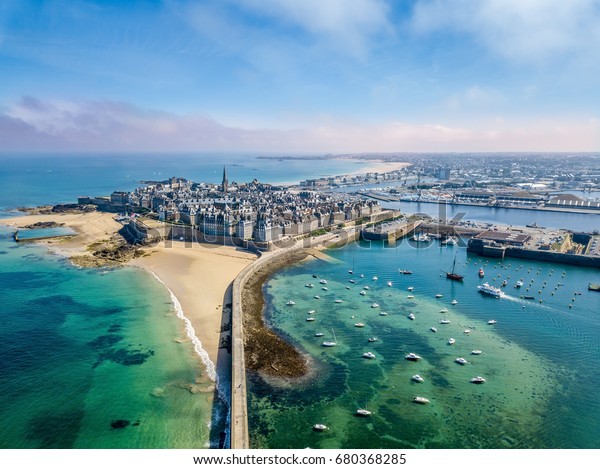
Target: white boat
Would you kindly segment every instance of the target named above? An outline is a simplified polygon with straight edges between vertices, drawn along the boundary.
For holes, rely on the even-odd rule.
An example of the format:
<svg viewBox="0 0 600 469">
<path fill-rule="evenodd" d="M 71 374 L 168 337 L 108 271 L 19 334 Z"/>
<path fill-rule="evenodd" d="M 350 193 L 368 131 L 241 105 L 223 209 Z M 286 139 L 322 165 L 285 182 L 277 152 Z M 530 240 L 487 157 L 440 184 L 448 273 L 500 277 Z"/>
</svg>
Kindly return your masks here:
<svg viewBox="0 0 600 469">
<path fill-rule="evenodd" d="M 376 337 L 370 337 L 372 338 L 368 338 L 368 342 L 377 342 L 379 339 Z"/>
<path fill-rule="evenodd" d="M 496 324 L 498 322 L 495 320 L 489 320 L 488 323 L 490 325 Z"/>
<path fill-rule="evenodd" d="M 388 313 L 387 312 L 383 312 L 383 311 L 378 314 L 381 316 L 388 316 Z"/>
<path fill-rule="evenodd" d="M 471 330 L 469 329 L 465 329 L 464 332 L 464 334 L 470 334 L 471 332 Z"/>
<path fill-rule="evenodd" d="M 456 342 L 454 338 L 450 338 L 448 341 L 448 344 L 451 345 L 455 344 L 455 342 Z"/>
<path fill-rule="evenodd" d="M 520 280 L 516 282 L 515 288 L 519 288 L 523 286 L 523 284 L 524 284 L 522 280 Z"/>
<path fill-rule="evenodd" d="M 311 283 L 308 283 L 304 285 L 306 286 L 304 287 L 308 288 L 312 288 L 315 286 Z"/>
<path fill-rule="evenodd" d="M 324 291 L 328 291 L 328 287 L 322 287 L 323 292 Z"/>
<path fill-rule="evenodd" d="M 323 347 L 333 347 L 337 345 L 338 344 L 334 341 L 324 341 L 322 344 Z"/>
<path fill-rule="evenodd" d="M 450 324 L 450 320 L 444 319 L 442 320 L 440 320 L 439 323 L 442 324 Z"/>
<path fill-rule="evenodd" d="M 286 305 L 291 306 L 291 305 L 295 305 L 295 302 L 291 300 L 287 302 Z"/>
<path fill-rule="evenodd" d="M 478 384 L 482 384 L 486 382 L 486 380 L 482 377 L 478 376 L 473 378 L 469 381 L 472 383 Z"/>
<path fill-rule="evenodd" d="M 309 317 L 307 318 L 306 319 L 307 322 L 309 322 L 317 320 L 313 317 Z"/>
<path fill-rule="evenodd" d="M 482 351 L 480 350 L 474 350 L 470 353 L 473 355 L 481 355 L 482 353 Z"/>
<path fill-rule="evenodd" d="M 414 289 L 414 287 L 410 286 L 406 289 L 409 291 L 413 291 Z"/>
<path fill-rule="evenodd" d="M 356 322 L 355 327 L 360 328 L 364 327 L 366 325 L 363 323 L 359 323 L 361 322 L 357 323 Z"/>
<path fill-rule="evenodd" d="M 454 299 L 455 300 L 452 300 L 451 304 L 454 305 L 458 304 L 458 301 Z"/>
<path fill-rule="evenodd" d="M 319 295 L 315 295 L 314 298 L 315 299 L 320 299 L 320 296 Z"/>
<path fill-rule="evenodd" d="M 350 287 L 348 286 L 345 287 L 347 288 L 345 289 L 350 290 Z"/>
<path fill-rule="evenodd" d="M 364 290 L 369 290 L 370 288 L 368 286 L 364 286 Z"/>
<path fill-rule="evenodd" d="M 360 278 L 364 278 L 364 274 L 360 274 Z"/>
<path fill-rule="evenodd" d="M 314 310 L 309 310 L 308 313 L 310 315 L 315 314 L 316 311 Z"/>
<path fill-rule="evenodd" d="M 418 361 L 418 360 L 422 359 L 422 357 L 412 352 L 408 354 L 404 357 L 408 360 L 414 361 Z"/>
<path fill-rule="evenodd" d="M 350 274 L 353 274 L 353 270 L 348 270 L 349 275 Z"/>
<path fill-rule="evenodd" d="M 374 354 L 371 352 L 365 352 L 362 356 L 363 358 L 370 359 L 374 359 L 376 358 Z"/>
<path fill-rule="evenodd" d="M 372 413 L 372 412 L 365 409 L 357 409 L 355 413 L 356 415 L 366 417 L 366 416 L 370 416 Z"/>
<path fill-rule="evenodd" d="M 427 234 L 423 233 L 422 233 L 418 235 L 417 234 L 413 235 L 412 240 L 416 242 L 428 242 L 430 238 L 429 237 Z"/>
<path fill-rule="evenodd" d="M 315 337 L 320 337 L 324 336 L 324 333 L 320 332 L 316 333 L 315 332 Z"/>
<path fill-rule="evenodd" d="M 354 279 L 350 279 L 349 282 L 353 284 L 355 284 L 356 283 Z"/>
<path fill-rule="evenodd" d="M 318 423 L 313 426 L 313 430 L 318 431 L 324 431 L 328 429 L 328 428 L 326 425 Z"/>
<path fill-rule="evenodd" d="M 378 279 L 378 277 L 377 276 L 373 276 L 372 280 L 377 281 Z"/>
<path fill-rule="evenodd" d="M 362 295 L 362 296 L 366 295 L 366 291 L 365 290 L 361 290 L 360 295 Z"/>
<path fill-rule="evenodd" d="M 440 310 L 440 313 L 447 313 L 448 311 L 448 309 L 446 308 L 444 308 Z"/>
<path fill-rule="evenodd" d="M 414 313 L 410 313 L 408 316 L 409 319 L 411 320 L 415 320 L 415 316 Z"/>
<path fill-rule="evenodd" d="M 489 285 L 487 282 L 482 285 L 478 286 L 478 291 L 483 294 L 489 295 L 498 298 L 505 296 L 505 293 L 500 289 L 496 287 Z"/>
<path fill-rule="evenodd" d="M 429 404 L 430 402 L 430 400 L 424 397 L 422 397 L 418 396 L 414 398 L 413 402 L 420 404 Z"/>
<path fill-rule="evenodd" d="M 376 303 L 373 303 L 371 306 L 371 308 L 379 308 L 380 305 Z"/>
<path fill-rule="evenodd" d="M 341 303 L 344 301 L 340 299 L 336 299 L 335 302 L 336 303 Z"/>
<path fill-rule="evenodd" d="M 388 281 L 387 284 L 388 287 L 392 287 L 392 282 L 390 281 Z"/>
<path fill-rule="evenodd" d="M 460 357 L 456 359 L 455 362 L 461 364 L 461 365 L 465 365 L 468 364 L 468 361 L 462 357 Z"/>
<path fill-rule="evenodd" d="M 435 297 L 438 298 L 442 298 L 443 295 L 441 294 L 436 294 Z"/>
<path fill-rule="evenodd" d="M 432 327 L 429 329 L 433 332 L 437 332 L 437 328 L 436 327 Z"/>
<path fill-rule="evenodd" d="M 409 295 L 408 294 L 407 299 L 414 299 L 414 295 Z"/>
<path fill-rule="evenodd" d="M 453 237 L 450 237 L 445 240 L 446 241 L 445 244 L 448 245 L 456 245 L 458 241 L 457 240 L 457 239 Z"/>
<path fill-rule="evenodd" d="M 319 283 L 325 285 L 328 283 L 325 279 L 321 279 Z"/>
<path fill-rule="evenodd" d="M 416 374 L 411 377 L 411 379 L 414 381 L 420 383 L 424 382 L 424 378 L 417 374 Z"/>
</svg>

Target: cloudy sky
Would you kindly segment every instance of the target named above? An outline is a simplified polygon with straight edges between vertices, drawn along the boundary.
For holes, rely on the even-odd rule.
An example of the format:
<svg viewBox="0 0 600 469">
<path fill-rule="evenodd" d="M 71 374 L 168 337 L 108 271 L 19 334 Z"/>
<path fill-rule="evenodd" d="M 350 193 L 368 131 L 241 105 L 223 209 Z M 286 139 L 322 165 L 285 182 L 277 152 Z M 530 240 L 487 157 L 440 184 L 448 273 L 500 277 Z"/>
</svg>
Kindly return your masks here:
<svg viewBox="0 0 600 469">
<path fill-rule="evenodd" d="M 276 152 L 461 151 L 599 151 L 600 139 L 600 0 L 129 0 L 1 0 L 0 5 L 0 151 L 80 150 L 184 151 L 215 150 Z"/>
</svg>

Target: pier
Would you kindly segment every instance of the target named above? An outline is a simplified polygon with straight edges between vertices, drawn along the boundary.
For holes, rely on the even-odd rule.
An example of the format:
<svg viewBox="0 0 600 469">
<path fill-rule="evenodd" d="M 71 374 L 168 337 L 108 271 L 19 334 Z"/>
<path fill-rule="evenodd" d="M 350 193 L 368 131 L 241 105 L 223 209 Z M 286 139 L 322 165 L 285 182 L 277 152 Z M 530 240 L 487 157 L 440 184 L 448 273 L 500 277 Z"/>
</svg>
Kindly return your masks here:
<svg viewBox="0 0 600 469">
<path fill-rule="evenodd" d="M 383 224 L 375 227 L 371 227 L 361 230 L 361 237 L 366 240 L 382 240 L 390 242 L 394 242 L 398 239 L 409 235 L 415 231 L 423 222 L 421 219 L 413 222 L 407 222 L 406 219 L 392 222 Z"/>
</svg>

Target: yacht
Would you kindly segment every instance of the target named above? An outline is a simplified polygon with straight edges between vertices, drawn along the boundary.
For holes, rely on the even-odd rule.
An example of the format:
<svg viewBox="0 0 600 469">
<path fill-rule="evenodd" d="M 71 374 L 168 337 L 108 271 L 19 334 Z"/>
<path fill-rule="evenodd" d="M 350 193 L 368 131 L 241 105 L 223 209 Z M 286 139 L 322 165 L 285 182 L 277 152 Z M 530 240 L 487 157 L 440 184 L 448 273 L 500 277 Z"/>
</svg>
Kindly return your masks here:
<svg viewBox="0 0 600 469">
<path fill-rule="evenodd" d="M 455 344 L 455 342 L 456 342 L 454 338 L 450 338 L 448 341 L 448 344 L 451 345 Z"/>
<path fill-rule="evenodd" d="M 288 306 L 295 305 L 295 302 L 291 300 L 286 303 Z"/>
<path fill-rule="evenodd" d="M 425 380 L 420 375 L 416 374 L 411 377 L 412 380 L 419 383 L 421 383 Z"/>
<path fill-rule="evenodd" d="M 366 291 L 365 290 L 361 290 L 360 293 L 360 295 L 364 296 L 366 295 Z"/>
<path fill-rule="evenodd" d="M 348 270 L 348 273 L 352 275 L 353 274 L 353 270 Z"/>
<path fill-rule="evenodd" d="M 345 289 L 350 290 L 350 287 L 348 286 L 345 287 L 347 288 Z"/>
<path fill-rule="evenodd" d="M 361 322 L 357 323 L 356 322 L 355 327 L 361 328 L 365 326 L 364 323 L 359 323 Z"/>
<path fill-rule="evenodd" d="M 413 291 L 414 289 L 414 287 L 412 286 L 410 286 L 406 289 L 409 291 Z"/>
<path fill-rule="evenodd" d="M 481 384 L 485 383 L 486 380 L 482 377 L 478 376 L 473 378 L 469 381 L 472 383 L 479 384 Z"/>
<path fill-rule="evenodd" d="M 412 274 L 412 271 L 403 269 L 399 269 L 399 273 L 406 275 L 408 275 Z"/>
<path fill-rule="evenodd" d="M 458 301 L 454 299 L 455 300 L 452 300 L 451 304 L 454 305 L 458 304 Z"/>
<path fill-rule="evenodd" d="M 418 234 L 413 235 L 412 240 L 416 242 L 427 242 L 429 241 L 429 237 L 427 234 L 423 233 L 416 235 Z"/>
<path fill-rule="evenodd" d="M 379 308 L 379 304 L 375 303 L 374 302 L 371 306 L 371 308 Z"/>
<path fill-rule="evenodd" d="M 404 357 L 408 360 L 414 361 L 418 361 L 418 360 L 422 359 L 422 357 L 412 352 L 408 354 Z"/>
<path fill-rule="evenodd" d="M 410 313 L 407 317 L 411 320 L 415 320 L 415 316 L 414 313 Z"/>
<path fill-rule="evenodd" d="M 481 355 L 482 353 L 482 351 L 480 350 L 474 350 L 470 353 L 473 355 Z"/>
<path fill-rule="evenodd" d="M 464 332 L 464 334 L 470 334 L 471 332 L 471 330 L 469 329 L 465 329 Z"/>
<path fill-rule="evenodd" d="M 426 398 L 417 396 L 417 397 L 414 398 L 413 402 L 420 404 L 429 404 L 430 402 L 430 400 Z"/>
<path fill-rule="evenodd" d="M 443 295 L 441 294 L 436 294 L 435 297 L 438 298 L 442 298 Z"/>
<path fill-rule="evenodd" d="M 324 336 L 324 333 L 320 332 L 316 332 L 314 336 L 316 337 L 320 337 Z"/>
<path fill-rule="evenodd" d="M 377 276 L 373 276 L 372 280 L 377 281 L 378 279 L 378 277 Z"/>
<path fill-rule="evenodd" d="M 364 290 L 369 290 L 370 288 L 368 286 L 364 286 Z"/>
<path fill-rule="evenodd" d="M 414 295 L 407 295 L 407 299 L 414 299 Z"/>
<path fill-rule="evenodd" d="M 490 325 L 496 324 L 498 322 L 495 320 L 489 320 L 488 323 Z"/>
<path fill-rule="evenodd" d="M 442 321 L 441 319 L 439 323 L 442 324 L 450 324 L 450 320 L 444 319 Z"/>
<path fill-rule="evenodd" d="M 344 301 L 340 299 L 336 299 L 335 302 L 336 303 L 341 303 Z"/>
<path fill-rule="evenodd" d="M 468 364 L 468 361 L 462 357 L 460 357 L 456 359 L 455 362 L 459 364 L 464 365 Z"/>
<path fill-rule="evenodd" d="M 324 291 L 328 291 L 328 287 L 324 287 L 326 286 L 322 287 L 323 292 Z"/>
<path fill-rule="evenodd" d="M 315 286 L 311 283 L 308 283 L 304 285 L 306 286 L 304 287 L 308 288 L 312 288 Z"/>
<path fill-rule="evenodd" d="M 370 337 L 372 338 L 368 338 L 368 342 L 372 342 L 370 343 L 377 342 L 379 339 L 377 337 Z"/>
<path fill-rule="evenodd" d="M 365 409 L 357 409 L 355 413 L 356 415 L 361 416 L 369 416 L 373 413 L 372 412 Z"/>
<path fill-rule="evenodd" d="M 436 327 L 432 327 L 429 329 L 433 332 L 437 332 L 437 328 Z"/>
<path fill-rule="evenodd" d="M 306 318 L 307 323 L 308 322 L 311 322 L 317 320 L 313 317 L 310 317 Z"/>
<path fill-rule="evenodd" d="M 325 279 L 321 279 L 319 283 L 325 285 L 328 283 Z"/>
<path fill-rule="evenodd" d="M 392 287 L 392 282 L 390 281 L 388 281 L 387 284 L 388 287 Z"/>
<path fill-rule="evenodd" d="M 324 341 L 322 344 L 323 347 L 333 347 L 337 345 L 338 344 L 334 341 Z"/>
<path fill-rule="evenodd" d="M 447 313 L 448 311 L 448 309 L 446 308 L 444 308 L 440 310 L 440 313 Z"/>
<path fill-rule="evenodd" d="M 320 296 L 319 295 L 315 295 L 314 298 L 315 299 L 320 299 Z"/>
<path fill-rule="evenodd" d="M 367 352 L 363 354 L 362 357 L 368 359 L 375 359 L 375 355 L 371 352 Z"/>
<path fill-rule="evenodd" d="M 349 282 L 350 283 L 355 284 L 356 283 L 354 279 L 350 279 Z"/>
<path fill-rule="evenodd" d="M 500 289 L 496 287 L 489 285 L 487 282 L 482 285 L 478 286 L 478 291 L 483 294 L 485 294 L 499 298 L 505 296 L 505 293 Z"/>
<path fill-rule="evenodd" d="M 383 311 L 378 314 L 381 316 L 388 316 L 388 313 L 387 312 L 383 312 Z"/>
<path fill-rule="evenodd" d="M 316 311 L 314 310 L 309 310 L 308 313 L 310 315 L 315 314 Z"/>
<path fill-rule="evenodd" d="M 327 430 L 328 428 L 326 425 L 318 423 L 313 426 L 313 430 L 321 432 Z"/>
</svg>

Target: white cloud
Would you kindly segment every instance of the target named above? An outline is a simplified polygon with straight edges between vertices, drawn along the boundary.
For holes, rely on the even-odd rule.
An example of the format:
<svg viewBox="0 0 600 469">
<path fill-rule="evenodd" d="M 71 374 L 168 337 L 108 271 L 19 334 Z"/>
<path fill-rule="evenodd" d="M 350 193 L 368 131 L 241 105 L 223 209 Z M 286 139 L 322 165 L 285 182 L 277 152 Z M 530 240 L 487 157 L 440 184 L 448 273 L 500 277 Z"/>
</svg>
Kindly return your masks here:
<svg viewBox="0 0 600 469">
<path fill-rule="evenodd" d="M 484 122 L 453 124 L 438 122 L 415 124 L 399 121 L 365 125 L 361 122 L 337 121 L 329 118 L 295 129 L 256 129 L 227 126 L 201 115 L 185 116 L 139 108 L 127 103 L 107 101 L 79 102 L 59 101 L 47 102 L 29 96 L 9 108 L 8 112 L 0 115 L 0 151 L 13 150 L 44 150 L 137 151 L 196 151 L 201 150 L 315 152 L 367 152 L 430 151 L 449 152 L 472 151 L 596 151 L 600 146 L 600 121 L 597 117 L 575 120 L 561 118 L 530 121 L 496 119 Z"/>
<path fill-rule="evenodd" d="M 420 0 L 415 6 L 412 24 L 414 31 L 424 33 L 447 30 L 471 35 L 483 46 L 499 56 L 515 61 L 546 60 L 571 56 L 577 59 L 590 60 L 597 64 L 600 59 L 597 52 L 600 42 L 600 3 L 596 0 L 570 0 L 566 1 L 526 0 L 511 1 L 501 0 Z"/>
</svg>

